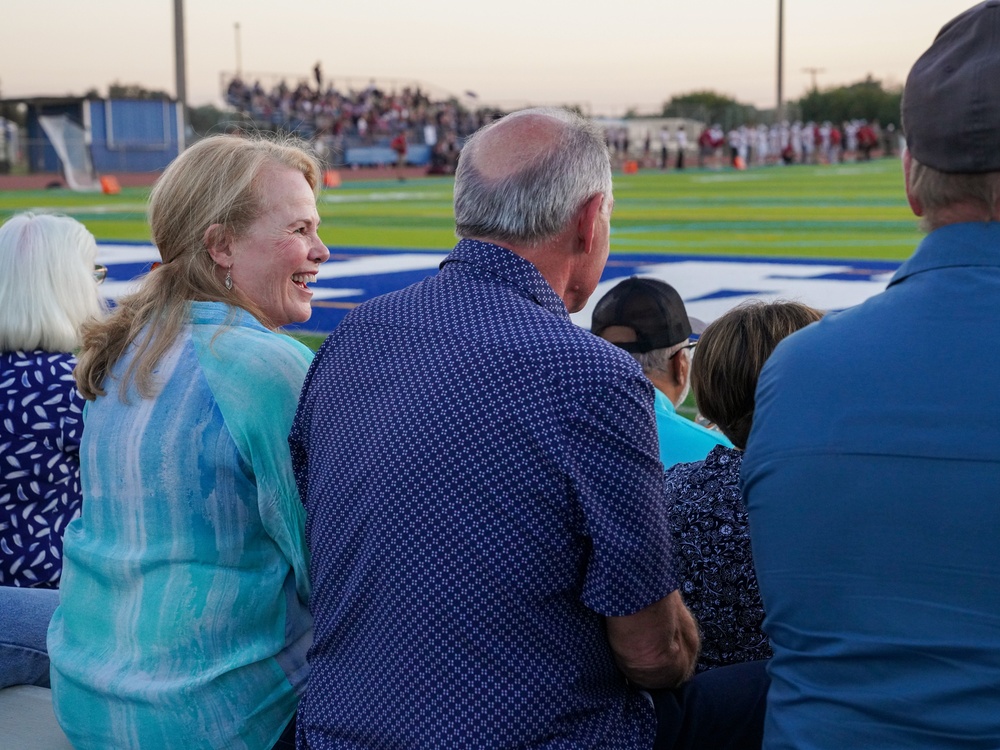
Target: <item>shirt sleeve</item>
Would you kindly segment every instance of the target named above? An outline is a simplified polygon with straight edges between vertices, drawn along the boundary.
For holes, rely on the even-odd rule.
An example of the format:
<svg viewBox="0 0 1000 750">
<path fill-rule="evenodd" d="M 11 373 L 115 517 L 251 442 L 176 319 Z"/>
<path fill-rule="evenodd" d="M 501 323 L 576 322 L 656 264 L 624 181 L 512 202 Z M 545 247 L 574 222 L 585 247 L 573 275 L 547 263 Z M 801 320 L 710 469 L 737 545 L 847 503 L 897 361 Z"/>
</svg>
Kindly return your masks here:
<svg viewBox="0 0 1000 750">
<path fill-rule="evenodd" d="M 606 616 L 630 615 L 665 597 L 678 587 L 671 556 L 671 540 L 664 496 L 663 469 L 659 456 L 653 407 L 653 388 L 637 367 L 620 368 L 596 379 L 592 375 L 584 388 L 564 388 L 562 392 L 574 395 L 565 402 L 566 419 L 564 429 L 566 467 L 571 485 L 582 508 L 592 549 L 586 572 L 582 598 L 587 607 Z"/>
<path fill-rule="evenodd" d="M 303 602 L 307 602 L 310 590 L 304 529 L 305 512 L 296 487 L 287 438 L 292 422 L 301 386 L 312 358 L 312 352 L 295 340 L 283 335 L 254 329 L 231 328 L 216 336 L 217 328 L 210 326 L 195 326 L 194 340 L 202 367 L 229 430 L 243 459 L 252 471 L 257 485 L 259 514 L 266 532 L 274 541 L 294 571 L 297 591 Z"/>
</svg>

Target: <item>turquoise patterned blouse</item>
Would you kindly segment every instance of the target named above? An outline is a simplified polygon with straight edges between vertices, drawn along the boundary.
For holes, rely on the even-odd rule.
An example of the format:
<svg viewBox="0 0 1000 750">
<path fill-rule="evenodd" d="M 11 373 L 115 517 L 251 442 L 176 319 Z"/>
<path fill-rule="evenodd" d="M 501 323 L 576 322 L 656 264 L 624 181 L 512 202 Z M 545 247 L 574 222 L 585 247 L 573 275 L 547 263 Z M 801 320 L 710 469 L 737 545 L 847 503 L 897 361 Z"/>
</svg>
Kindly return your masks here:
<svg viewBox="0 0 1000 750">
<path fill-rule="evenodd" d="M 132 389 L 126 404 L 118 398 L 117 383 L 131 355 L 121 358 L 105 386 L 109 394 L 88 404 L 80 450 L 83 510 L 66 531 L 61 601 L 48 632 L 54 706 L 59 721 L 75 748 L 271 748 L 292 716 L 308 676 L 306 653 L 312 639 L 303 510 L 294 482 L 287 441 L 298 395 L 313 353 L 294 340 L 266 329 L 248 314 L 219 303 L 192 302 L 190 322 L 157 366 L 159 394 L 144 400 Z"/>
</svg>

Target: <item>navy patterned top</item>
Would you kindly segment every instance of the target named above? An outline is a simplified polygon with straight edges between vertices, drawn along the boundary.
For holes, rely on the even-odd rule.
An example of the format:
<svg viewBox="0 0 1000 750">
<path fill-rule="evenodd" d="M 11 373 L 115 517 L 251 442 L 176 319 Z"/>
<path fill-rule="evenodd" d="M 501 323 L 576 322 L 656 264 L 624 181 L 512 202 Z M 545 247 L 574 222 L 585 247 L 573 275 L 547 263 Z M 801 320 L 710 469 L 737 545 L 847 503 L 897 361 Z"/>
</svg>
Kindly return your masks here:
<svg viewBox="0 0 1000 750">
<path fill-rule="evenodd" d="M 698 622 L 702 637 L 702 646 L 697 665 L 698 671 L 741 662 L 770 658 L 772 654 L 768 640 L 761 629 L 764 613 L 753 565 L 747 511 L 739 488 L 739 476 L 743 451 L 717 445 L 703 461 L 678 464 L 666 472 L 666 486 L 682 597 Z"/>
<path fill-rule="evenodd" d="M 361 305 L 326 339 L 307 377 L 291 437 L 293 463 L 306 510 L 315 630 L 310 682 L 297 716 L 299 742 L 315 750 L 350 748 L 652 747 L 656 723 L 651 706 L 618 672 L 605 633 L 605 616 L 632 614 L 676 590 L 651 387 L 630 355 L 573 324 L 563 303 L 533 265 L 503 247 L 463 239 L 433 278 Z"/>
<path fill-rule="evenodd" d="M 72 373 L 77 361 L 70 353 L 32 352 L 0 352 L 0 585 L 57 588 L 61 576 L 63 535 L 67 524 L 79 515 L 81 499 L 78 451 L 83 424 L 82 419 L 83 399 L 77 391 Z"/>
</svg>

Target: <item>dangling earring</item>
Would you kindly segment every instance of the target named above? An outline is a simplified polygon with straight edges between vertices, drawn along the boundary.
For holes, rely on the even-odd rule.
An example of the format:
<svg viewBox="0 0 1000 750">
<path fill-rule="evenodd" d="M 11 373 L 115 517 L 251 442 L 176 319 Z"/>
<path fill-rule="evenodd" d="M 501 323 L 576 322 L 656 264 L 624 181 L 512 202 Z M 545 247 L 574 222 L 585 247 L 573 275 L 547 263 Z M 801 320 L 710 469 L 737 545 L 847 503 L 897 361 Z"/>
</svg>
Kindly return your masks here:
<svg viewBox="0 0 1000 750">
<path fill-rule="evenodd" d="M 231 266 L 227 268 L 227 272 L 224 281 L 225 288 L 228 290 L 231 290 L 233 286 L 233 282 L 231 274 Z"/>
</svg>

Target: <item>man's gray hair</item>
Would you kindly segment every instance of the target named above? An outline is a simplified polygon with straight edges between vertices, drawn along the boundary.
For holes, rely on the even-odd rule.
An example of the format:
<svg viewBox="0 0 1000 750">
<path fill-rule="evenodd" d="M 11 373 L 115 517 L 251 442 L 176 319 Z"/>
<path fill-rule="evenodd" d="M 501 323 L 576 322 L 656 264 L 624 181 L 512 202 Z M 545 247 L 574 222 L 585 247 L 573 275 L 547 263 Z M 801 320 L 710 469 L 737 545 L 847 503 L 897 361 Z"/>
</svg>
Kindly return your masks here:
<svg viewBox="0 0 1000 750">
<path fill-rule="evenodd" d="M 982 209 L 984 221 L 1000 221 L 1000 172 L 972 173 L 946 173 L 920 163 L 911 153 L 910 179 L 909 191 L 923 205 L 924 213 L 921 225 L 924 230 L 931 231 L 949 222 L 942 217 L 952 206 L 969 205 Z"/>
<path fill-rule="evenodd" d="M 514 113 L 477 131 L 463 148 L 456 173 L 454 192 L 454 206 L 457 237 L 472 237 L 517 245 L 532 246 L 561 232 L 584 203 L 598 192 L 606 196 L 602 210 L 608 211 L 612 188 L 612 177 L 609 156 L 602 130 L 595 123 L 566 110 L 554 109 L 530 109 Z M 563 133 L 554 147 L 519 170 L 496 179 L 485 178 L 476 167 L 476 160 L 479 143 L 484 133 L 511 119 L 533 114 L 551 117 L 564 123 Z"/>
<path fill-rule="evenodd" d="M 644 352 L 632 352 L 631 355 L 639 364 L 642 368 L 643 372 L 648 375 L 651 372 L 661 372 L 668 373 L 670 370 L 670 362 L 673 357 L 679 351 L 688 345 L 690 341 L 686 340 L 669 347 L 665 347 Z M 687 349 L 688 355 L 690 355 L 690 349 Z"/>
</svg>

